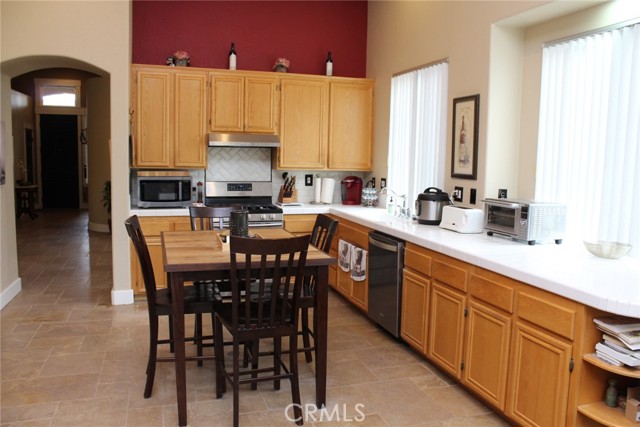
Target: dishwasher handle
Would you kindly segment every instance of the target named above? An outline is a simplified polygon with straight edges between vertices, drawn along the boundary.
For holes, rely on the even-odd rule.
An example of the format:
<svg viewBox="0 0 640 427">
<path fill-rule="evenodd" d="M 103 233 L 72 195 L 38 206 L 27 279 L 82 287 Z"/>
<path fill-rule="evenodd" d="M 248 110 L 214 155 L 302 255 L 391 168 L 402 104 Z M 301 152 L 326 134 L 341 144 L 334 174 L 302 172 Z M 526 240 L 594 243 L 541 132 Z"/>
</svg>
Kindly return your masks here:
<svg viewBox="0 0 640 427">
<path fill-rule="evenodd" d="M 376 233 L 370 233 L 368 237 L 369 245 L 371 246 L 375 246 L 388 251 L 397 253 L 399 250 L 399 242 L 394 240 L 388 239 Z"/>
</svg>

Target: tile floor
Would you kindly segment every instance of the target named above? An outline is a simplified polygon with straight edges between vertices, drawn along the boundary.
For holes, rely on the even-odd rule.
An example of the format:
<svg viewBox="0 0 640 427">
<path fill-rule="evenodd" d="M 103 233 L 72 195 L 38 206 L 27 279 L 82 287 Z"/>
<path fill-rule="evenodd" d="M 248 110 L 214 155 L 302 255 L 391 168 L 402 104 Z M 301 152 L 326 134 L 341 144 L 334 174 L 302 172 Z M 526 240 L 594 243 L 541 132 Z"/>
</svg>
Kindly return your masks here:
<svg viewBox="0 0 640 427">
<path fill-rule="evenodd" d="M 1 311 L 1 344 L 0 423 L 2 427 L 143 426 L 176 426 L 177 420 L 172 364 L 159 363 L 152 397 L 143 399 L 148 331 L 145 301 L 137 299 L 134 305 L 113 306 L 109 303 L 112 285 L 110 236 L 87 231 L 86 211 L 44 211 L 34 222 L 24 216 L 17 221 L 19 268 L 23 291 Z M 419 426 L 440 427 L 471 426 L 476 427 L 509 425 L 404 345 L 389 338 L 336 294 L 330 294 L 328 389 L 328 411 L 321 420 L 320 413 L 307 413 L 306 426 Z M 187 366 L 189 426 L 231 426 L 231 395 L 215 400 L 213 367 L 211 361 L 202 367 Z M 270 383 L 262 383 L 257 391 L 246 390 L 240 394 L 242 426 L 292 426 L 283 414 L 290 401 L 290 390 L 285 383 L 280 391 L 273 391 Z M 314 402 L 314 382 L 311 368 L 301 359 L 301 385 L 303 404 Z"/>
</svg>

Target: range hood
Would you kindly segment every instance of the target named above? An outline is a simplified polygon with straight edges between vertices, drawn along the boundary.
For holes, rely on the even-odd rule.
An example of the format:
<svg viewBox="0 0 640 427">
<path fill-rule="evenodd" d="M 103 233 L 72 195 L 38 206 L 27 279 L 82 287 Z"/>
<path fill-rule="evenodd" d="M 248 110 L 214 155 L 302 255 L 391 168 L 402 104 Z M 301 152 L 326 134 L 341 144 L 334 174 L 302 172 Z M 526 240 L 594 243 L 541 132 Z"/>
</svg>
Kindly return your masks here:
<svg viewBox="0 0 640 427">
<path fill-rule="evenodd" d="M 210 133 L 208 136 L 208 147 L 279 147 L 279 139 L 277 135 L 242 133 Z"/>
</svg>

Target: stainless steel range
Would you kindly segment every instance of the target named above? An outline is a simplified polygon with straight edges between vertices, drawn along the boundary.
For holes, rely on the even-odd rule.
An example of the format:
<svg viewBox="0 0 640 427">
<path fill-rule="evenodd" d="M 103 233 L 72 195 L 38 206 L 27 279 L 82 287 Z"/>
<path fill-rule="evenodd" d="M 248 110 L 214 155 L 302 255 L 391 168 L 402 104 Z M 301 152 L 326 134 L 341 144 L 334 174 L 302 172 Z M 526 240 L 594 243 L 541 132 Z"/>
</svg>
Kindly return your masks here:
<svg viewBox="0 0 640 427">
<path fill-rule="evenodd" d="M 249 212 L 249 223 L 250 227 L 282 227 L 283 223 L 283 213 L 282 209 L 272 203 L 272 187 L 271 182 L 240 182 L 217 181 L 213 182 L 206 182 L 206 191 L 205 204 L 208 206 L 230 206 L 247 209 Z M 224 226 L 228 228 L 228 218 L 224 218 Z"/>
</svg>

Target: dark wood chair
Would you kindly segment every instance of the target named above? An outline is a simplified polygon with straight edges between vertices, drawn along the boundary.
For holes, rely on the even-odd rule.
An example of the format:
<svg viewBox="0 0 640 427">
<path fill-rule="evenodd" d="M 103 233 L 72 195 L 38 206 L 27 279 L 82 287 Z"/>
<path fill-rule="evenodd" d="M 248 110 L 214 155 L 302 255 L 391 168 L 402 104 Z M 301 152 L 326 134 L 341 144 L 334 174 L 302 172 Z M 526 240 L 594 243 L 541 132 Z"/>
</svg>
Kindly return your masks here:
<svg viewBox="0 0 640 427">
<path fill-rule="evenodd" d="M 309 310 L 313 309 L 315 302 L 314 298 L 316 280 L 315 276 L 305 277 L 301 291 L 301 296 L 298 304 L 301 310 L 301 328 L 300 333 L 303 338 L 303 347 L 298 349 L 299 352 L 304 352 L 307 364 L 312 361 L 312 351 L 315 351 L 315 334 L 309 323 Z M 324 214 L 318 214 L 312 232 L 310 240 L 310 244 L 314 246 L 318 249 L 328 254 L 335 233 L 337 229 L 338 221 Z M 314 338 L 314 346 L 311 345 L 311 338 Z M 314 318 L 313 325 L 317 324 L 317 320 Z"/>
<path fill-rule="evenodd" d="M 263 381 L 274 381 L 274 388 L 279 389 L 281 379 L 290 379 L 294 413 L 298 426 L 303 424 L 301 409 L 297 359 L 298 303 L 309 244 L 309 236 L 294 237 L 285 239 L 255 239 L 232 236 L 230 240 L 230 249 L 232 301 L 214 314 L 214 342 L 216 362 L 216 397 L 220 398 L 226 390 L 226 380 L 231 383 L 233 390 L 233 425 L 237 427 L 239 423 L 239 385 L 244 384 L 256 384 Z M 249 350 L 251 365 L 247 368 L 240 370 L 240 344 L 256 342 L 268 338 L 273 338 L 273 366 L 258 368 L 257 360 L 261 355 Z M 232 338 L 233 351 L 232 369 L 228 372 L 225 360 L 223 341 L 223 328 L 229 332 Z M 284 336 L 289 338 L 289 367 L 282 361 L 281 340 Z"/>
<path fill-rule="evenodd" d="M 221 207 L 199 206 L 190 206 L 189 210 L 192 230 L 204 230 L 223 229 L 224 218 L 230 218 L 230 212 L 235 209 L 232 207 Z"/>
<path fill-rule="evenodd" d="M 190 219 L 191 229 L 195 231 L 224 229 L 224 219 L 229 217 L 233 207 L 189 206 Z M 219 295 L 230 291 L 228 283 L 224 283 L 220 281 L 203 280 L 192 283 L 201 294 L 212 293 Z M 202 336 L 202 315 L 196 314 L 194 329 L 194 336 Z M 202 361 L 199 361 L 197 365 L 202 366 Z"/>
<path fill-rule="evenodd" d="M 154 272 L 145 238 L 136 215 L 128 218 L 125 222 L 125 226 L 138 256 L 143 277 L 147 300 L 150 330 L 150 338 L 148 360 L 146 372 L 147 377 L 143 396 L 148 399 L 151 395 L 154 381 L 156 363 L 175 361 L 174 357 L 157 357 L 158 345 L 163 344 L 173 345 L 172 314 L 172 305 L 170 289 L 157 289 Z M 184 286 L 184 313 L 201 315 L 207 313 L 213 315 L 218 302 L 215 295 L 199 293 L 194 286 Z M 198 347 L 196 357 L 187 357 L 186 360 L 196 360 L 200 362 L 206 359 L 212 360 L 215 356 L 202 356 L 203 341 L 213 339 L 213 335 L 207 336 L 198 336 L 186 338 L 185 342 L 195 340 Z M 158 332 L 159 316 L 169 316 L 169 339 L 158 339 Z"/>
</svg>

